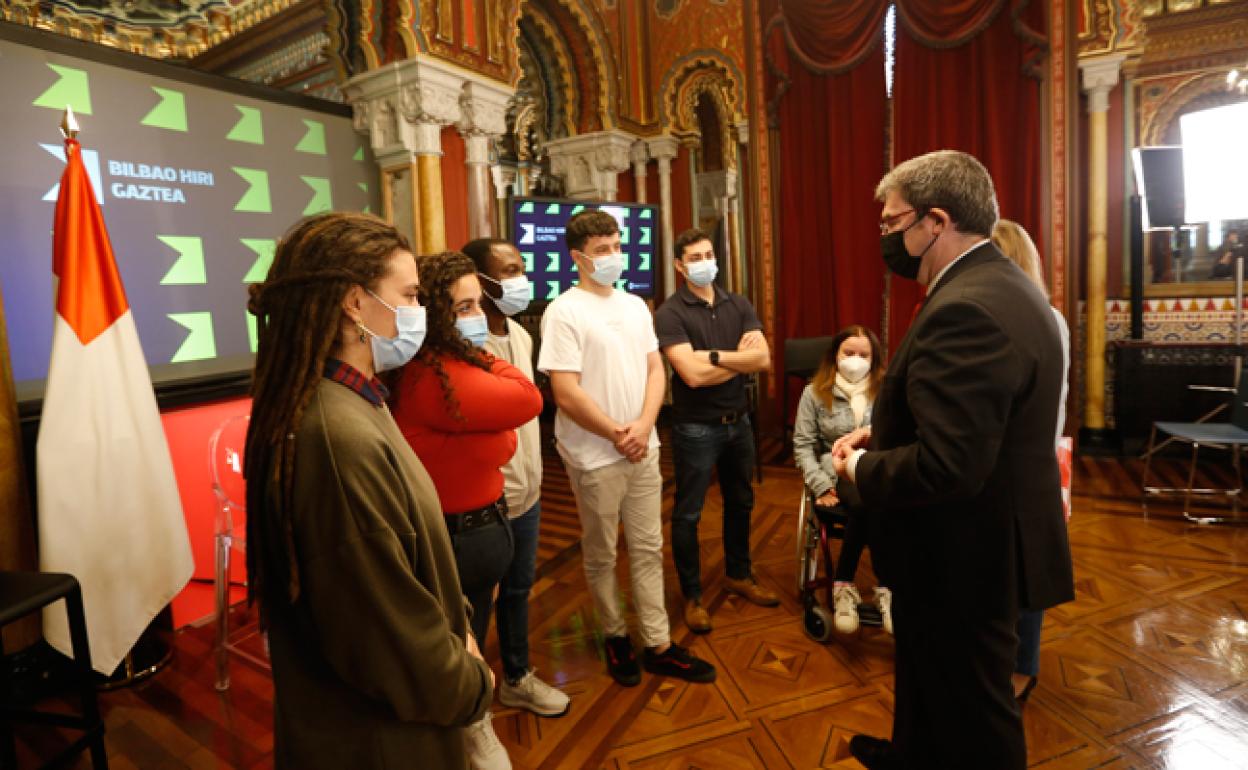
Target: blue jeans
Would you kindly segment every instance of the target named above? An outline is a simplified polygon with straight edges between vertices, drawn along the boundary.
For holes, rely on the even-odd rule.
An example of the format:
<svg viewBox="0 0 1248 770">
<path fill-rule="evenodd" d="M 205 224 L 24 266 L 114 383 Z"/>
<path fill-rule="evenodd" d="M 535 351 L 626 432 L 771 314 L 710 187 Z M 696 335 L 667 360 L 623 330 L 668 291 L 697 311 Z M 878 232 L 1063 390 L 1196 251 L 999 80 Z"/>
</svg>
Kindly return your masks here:
<svg viewBox="0 0 1248 770">
<path fill-rule="evenodd" d="M 754 502 L 751 478 L 754 471 L 755 450 L 752 429 L 747 416 L 732 424 L 676 423 L 672 431 L 676 489 L 671 531 L 674 557 L 682 592 L 688 600 L 701 599 L 700 558 L 697 528 L 713 472 L 718 471 L 719 485 L 723 500 L 723 540 L 727 575 L 734 579 L 745 579 L 751 575 L 750 546 L 750 518 Z"/>
<path fill-rule="evenodd" d="M 509 566 L 502 579 L 496 609 L 500 650 L 505 676 L 513 681 L 523 676 L 530 668 L 528 637 L 528 599 L 535 577 L 536 562 L 540 525 L 540 501 L 522 515 L 510 520 L 514 546 L 514 552 Z"/>
<path fill-rule="evenodd" d="M 1020 674 L 1032 676 L 1038 675 L 1040 664 L 1040 640 L 1044 614 L 1043 610 L 1021 610 L 1017 622 L 1017 633 L 1019 641 L 1015 671 Z"/>
</svg>

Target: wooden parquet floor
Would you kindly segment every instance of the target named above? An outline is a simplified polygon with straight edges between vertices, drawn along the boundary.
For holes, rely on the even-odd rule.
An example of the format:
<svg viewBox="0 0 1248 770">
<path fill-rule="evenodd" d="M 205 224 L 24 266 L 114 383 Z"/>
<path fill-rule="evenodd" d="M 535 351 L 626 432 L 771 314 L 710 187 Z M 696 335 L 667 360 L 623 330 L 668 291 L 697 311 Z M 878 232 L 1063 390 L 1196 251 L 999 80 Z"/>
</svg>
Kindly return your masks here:
<svg viewBox="0 0 1248 770">
<path fill-rule="evenodd" d="M 855 732 L 888 735 L 891 723 L 892 640 L 876 628 L 818 645 L 804 635 L 796 592 L 796 508 L 801 480 L 789 465 L 769 464 L 757 492 L 753 542 L 757 572 L 784 597 L 780 608 L 762 609 L 722 593 L 718 492 L 710 494 L 701 529 L 706 596 L 715 628 L 707 637 L 692 637 L 679 621 L 680 596 L 668 556 L 667 590 L 675 637 L 718 665 L 720 678 L 712 685 L 693 685 L 646 676 L 638 688 L 620 688 L 605 673 L 581 566 L 574 505 L 558 459 L 547 461 L 539 577 L 531 603 L 532 658 L 541 675 L 573 696 L 569 715 L 550 720 L 498 706 L 494 723 L 517 768 L 857 768 L 846 747 Z M 1141 464 L 1134 460 L 1076 458 L 1072 536 L 1079 598 L 1046 614 L 1040 683 L 1024 710 L 1030 762 L 1036 768 L 1171 768 L 1185 770 L 1248 768 L 1248 527 L 1202 527 L 1182 521 L 1176 504 L 1155 505 L 1142 517 L 1138 494 Z M 271 681 L 266 673 L 236 662 L 233 689 L 222 695 L 211 688 L 210 624 L 176 634 L 174 663 L 147 683 L 102 695 L 113 768 L 247 768 L 272 766 Z M 22 768 L 65 744 L 66 736 L 52 729 L 23 728 L 18 737 Z M 1181 466 L 1166 460 L 1158 469 L 1167 481 L 1181 480 Z M 778 462 L 784 454 L 773 441 L 762 455 Z M 864 587 L 872 584 L 866 560 L 858 578 Z M 486 657 L 498 658 L 492 633 Z M 663 510 L 670 514 L 670 489 Z"/>
</svg>

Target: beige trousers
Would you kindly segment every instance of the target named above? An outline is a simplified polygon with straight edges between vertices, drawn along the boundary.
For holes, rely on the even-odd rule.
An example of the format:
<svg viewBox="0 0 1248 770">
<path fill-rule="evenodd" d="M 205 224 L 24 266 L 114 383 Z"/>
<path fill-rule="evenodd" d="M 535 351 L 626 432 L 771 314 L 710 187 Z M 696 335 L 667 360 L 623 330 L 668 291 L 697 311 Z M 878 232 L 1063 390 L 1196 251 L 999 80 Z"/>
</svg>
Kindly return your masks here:
<svg viewBox="0 0 1248 770">
<path fill-rule="evenodd" d="M 640 463 L 634 464 L 623 459 L 610 465 L 588 471 L 566 467 L 576 500 L 582 529 L 582 553 L 587 583 L 604 632 L 608 636 L 621 636 L 627 633 L 616 573 L 618 529 L 622 523 L 629 556 L 633 601 L 640 619 L 642 641 L 648 647 L 663 645 L 670 640 L 669 625 L 664 600 L 661 512 L 661 478 L 658 449 L 651 449 Z"/>
</svg>

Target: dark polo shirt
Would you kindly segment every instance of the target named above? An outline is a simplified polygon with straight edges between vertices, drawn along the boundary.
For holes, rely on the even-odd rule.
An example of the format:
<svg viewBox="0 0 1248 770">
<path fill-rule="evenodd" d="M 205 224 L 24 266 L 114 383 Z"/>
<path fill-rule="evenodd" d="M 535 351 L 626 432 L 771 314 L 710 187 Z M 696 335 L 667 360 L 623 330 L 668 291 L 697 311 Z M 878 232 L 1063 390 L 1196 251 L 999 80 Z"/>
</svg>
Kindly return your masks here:
<svg viewBox="0 0 1248 770">
<path fill-rule="evenodd" d="M 742 296 L 728 292 L 715 285 L 713 306 L 696 297 L 686 286 L 682 286 L 660 306 L 655 315 L 656 333 L 660 349 L 688 342 L 694 350 L 736 351 L 744 333 L 764 328 L 750 302 Z M 688 386 L 674 370 L 672 381 L 673 415 L 675 422 L 717 422 L 725 415 L 744 412 L 748 406 L 745 375 L 739 375 L 719 385 L 695 389 Z"/>
</svg>

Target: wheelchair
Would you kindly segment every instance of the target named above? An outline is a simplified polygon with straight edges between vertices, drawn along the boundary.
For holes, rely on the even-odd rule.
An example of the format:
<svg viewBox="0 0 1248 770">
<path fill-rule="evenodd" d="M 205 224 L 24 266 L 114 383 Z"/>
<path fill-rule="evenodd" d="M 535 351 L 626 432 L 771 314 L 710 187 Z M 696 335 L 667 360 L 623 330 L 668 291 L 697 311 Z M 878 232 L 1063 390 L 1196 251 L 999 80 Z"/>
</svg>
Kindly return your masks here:
<svg viewBox="0 0 1248 770">
<path fill-rule="evenodd" d="M 798 573 L 797 583 L 798 595 L 803 607 L 803 624 L 806 634 L 817 642 L 826 642 L 834 633 L 834 580 L 836 561 L 832 558 L 829 539 L 843 539 L 850 515 L 850 509 L 844 502 L 830 507 L 815 505 L 816 496 L 804 487 L 799 506 L 797 541 Z M 860 625 L 882 626 L 882 618 L 875 604 L 860 601 L 858 608 Z M 821 575 L 820 562 L 824 567 Z"/>
</svg>

